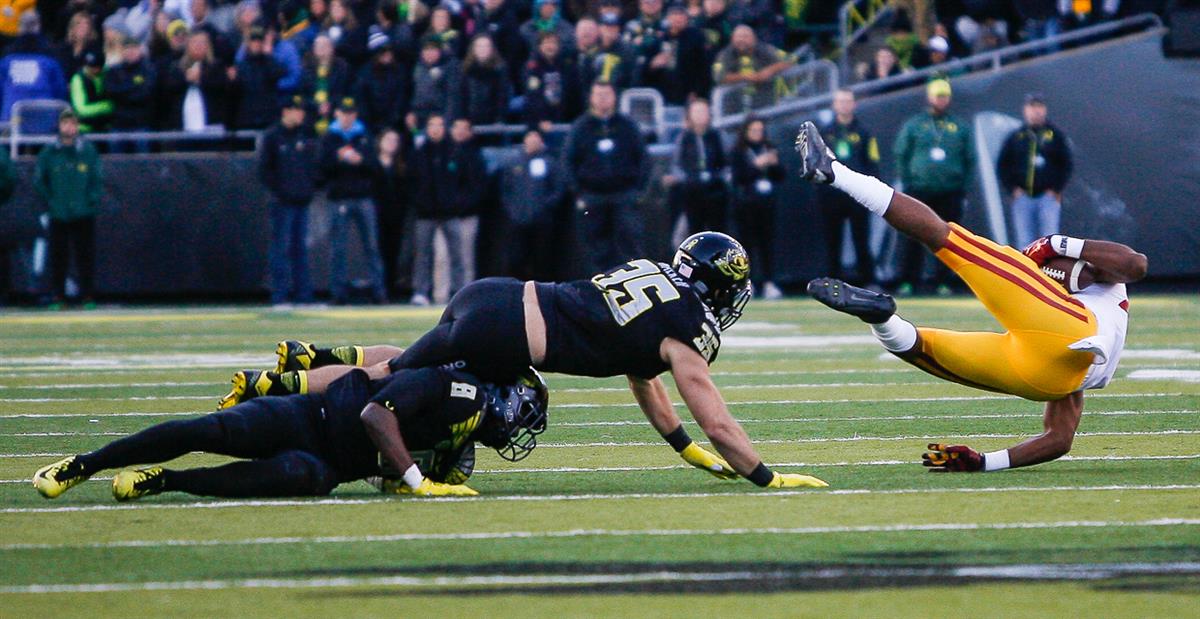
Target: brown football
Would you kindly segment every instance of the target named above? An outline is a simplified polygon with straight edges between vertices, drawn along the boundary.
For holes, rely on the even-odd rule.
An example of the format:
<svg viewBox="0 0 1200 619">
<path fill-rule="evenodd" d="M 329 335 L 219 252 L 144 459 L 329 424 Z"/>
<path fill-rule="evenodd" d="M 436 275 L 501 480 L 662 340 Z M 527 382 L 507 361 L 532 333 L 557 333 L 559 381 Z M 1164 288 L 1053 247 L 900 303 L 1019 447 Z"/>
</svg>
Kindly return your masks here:
<svg viewBox="0 0 1200 619">
<path fill-rule="evenodd" d="M 1093 284 L 1096 278 L 1096 271 L 1091 264 L 1083 260 L 1060 256 L 1048 260 L 1041 268 L 1046 275 L 1058 283 L 1070 293 L 1078 292 Z"/>
</svg>

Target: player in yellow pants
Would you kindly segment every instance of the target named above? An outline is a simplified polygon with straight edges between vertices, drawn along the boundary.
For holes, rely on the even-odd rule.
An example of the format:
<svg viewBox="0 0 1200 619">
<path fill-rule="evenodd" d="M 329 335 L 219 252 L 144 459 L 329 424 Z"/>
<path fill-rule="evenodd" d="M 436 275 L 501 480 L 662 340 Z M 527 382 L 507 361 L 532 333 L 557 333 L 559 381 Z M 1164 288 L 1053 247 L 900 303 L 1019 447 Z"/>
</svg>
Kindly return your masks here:
<svg viewBox="0 0 1200 619">
<path fill-rule="evenodd" d="M 919 328 L 896 315 L 896 304 L 890 296 L 850 286 L 836 279 L 822 278 L 809 282 L 808 293 L 831 308 L 856 316 L 868 324 L 885 349 L 932 375 L 969 386 L 1046 402 L 1043 433 L 1009 449 L 983 454 L 963 445 L 930 444 L 923 463 L 937 471 L 989 471 L 1037 464 L 1055 459 L 1069 452 L 1083 409 L 1083 390 L 1104 387 L 1114 374 L 1124 343 L 1129 308 L 1124 283 L 1142 279 L 1148 266 L 1145 256 L 1122 244 L 1052 235 L 1021 252 L 995 244 L 937 216 L 928 206 L 869 176 L 862 175 L 837 162 L 812 124 L 806 122 L 797 138 L 803 178 L 839 188 L 901 232 L 921 242 L 961 278 L 1005 329 L 1006 333 L 964 332 Z M 1097 274 L 1096 283 L 1072 295 L 1039 268 L 1048 258 L 1064 256 L 1089 262 Z"/>
</svg>

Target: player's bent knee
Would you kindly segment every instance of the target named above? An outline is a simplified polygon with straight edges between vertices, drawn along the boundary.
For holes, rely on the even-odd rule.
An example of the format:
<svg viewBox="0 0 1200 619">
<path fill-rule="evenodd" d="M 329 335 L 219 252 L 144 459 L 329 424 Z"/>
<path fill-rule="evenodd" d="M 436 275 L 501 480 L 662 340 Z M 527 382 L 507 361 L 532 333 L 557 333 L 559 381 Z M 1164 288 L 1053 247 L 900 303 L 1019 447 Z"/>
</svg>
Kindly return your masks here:
<svg viewBox="0 0 1200 619">
<path fill-rule="evenodd" d="M 326 463 L 312 454 L 302 451 L 295 450 L 282 453 L 275 457 L 280 462 L 288 480 L 291 493 L 296 496 L 326 496 L 338 485 L 336 475 L 332 468 Z"/>
</svg>

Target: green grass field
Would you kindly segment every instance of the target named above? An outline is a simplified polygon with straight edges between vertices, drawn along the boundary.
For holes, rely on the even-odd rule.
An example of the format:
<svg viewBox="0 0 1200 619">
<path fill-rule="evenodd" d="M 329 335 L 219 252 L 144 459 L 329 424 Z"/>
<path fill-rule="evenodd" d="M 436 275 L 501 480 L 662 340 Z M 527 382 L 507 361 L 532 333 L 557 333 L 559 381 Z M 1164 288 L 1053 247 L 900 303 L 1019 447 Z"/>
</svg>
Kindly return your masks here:
<svg viewBox="0 0 1200 619">
<path fill-rule="evenodd" d="M 929 475 L 918 463 L 926 442 L 945 439 L 992 451 L 1040 431 L 1040 405 L 937 381 L 884 355 L 860 323 L 807 302 L 757 302 L 730 333 L 712 370 L 733 411 L 776 469 L 816 474 L 831 484 L 824 490 L 768 492 L 745 482 L 724 482 L 685 466 L 642 419 L 622 381 L 551 376 L 551 428 L 531 458 L 513 465 L 485 452 L 470 483 L 482 494 L 474 499 L 424 500 L 383 497 L 363 482 L 340 486 L 328 499 L 225 501 L 166 494 L 131 504 L 113 503 L 106 473 L 51 502 L 40 498 L 28 483 L 35 468 L 157 422 L 210 411 L 235 369 L 272 366 L 275 341 L 299 336 L 322 343 L 410 343 L 437 319 L 438 311 L 402 308 L 277 312 L 255 307 L 0 314 L 0 617 L 123 616 L 394 616 L 490 617 L 961 616 L 1197 617 L 1200 610 L 1200 312 L 1193 296 L 1134 297 L 1127 354 L 1112 386 L 1088 396 L 1080 435 L 1068 459 L 1029 469 L 970 475 Z M 903 301 L 902 312 L 918 323 L 965 329 L 997 329 L 977 301 L 964 299 Z M 190 454 L 172 467 L 218 462 L 216 457 Z"/>
</svg>

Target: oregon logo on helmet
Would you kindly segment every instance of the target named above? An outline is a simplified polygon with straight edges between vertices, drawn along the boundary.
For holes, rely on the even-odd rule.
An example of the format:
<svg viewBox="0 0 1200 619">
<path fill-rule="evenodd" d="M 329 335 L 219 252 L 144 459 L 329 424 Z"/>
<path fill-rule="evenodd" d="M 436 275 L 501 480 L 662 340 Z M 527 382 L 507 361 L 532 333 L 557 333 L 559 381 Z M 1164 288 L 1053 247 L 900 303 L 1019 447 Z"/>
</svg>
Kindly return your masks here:
<svg viewBox="0 0 1200 619">
<path fill-rule="evenodd" d="M 735 281 L 740 281 L 747 278 L 749 274 L 750 268 L 749 260 L 744 251 L 737 248 L 731 248 L 726 251 L 724 256 L 715 260 L 715 265 L 721 273 L 730 277 Z"/>
</svg>

